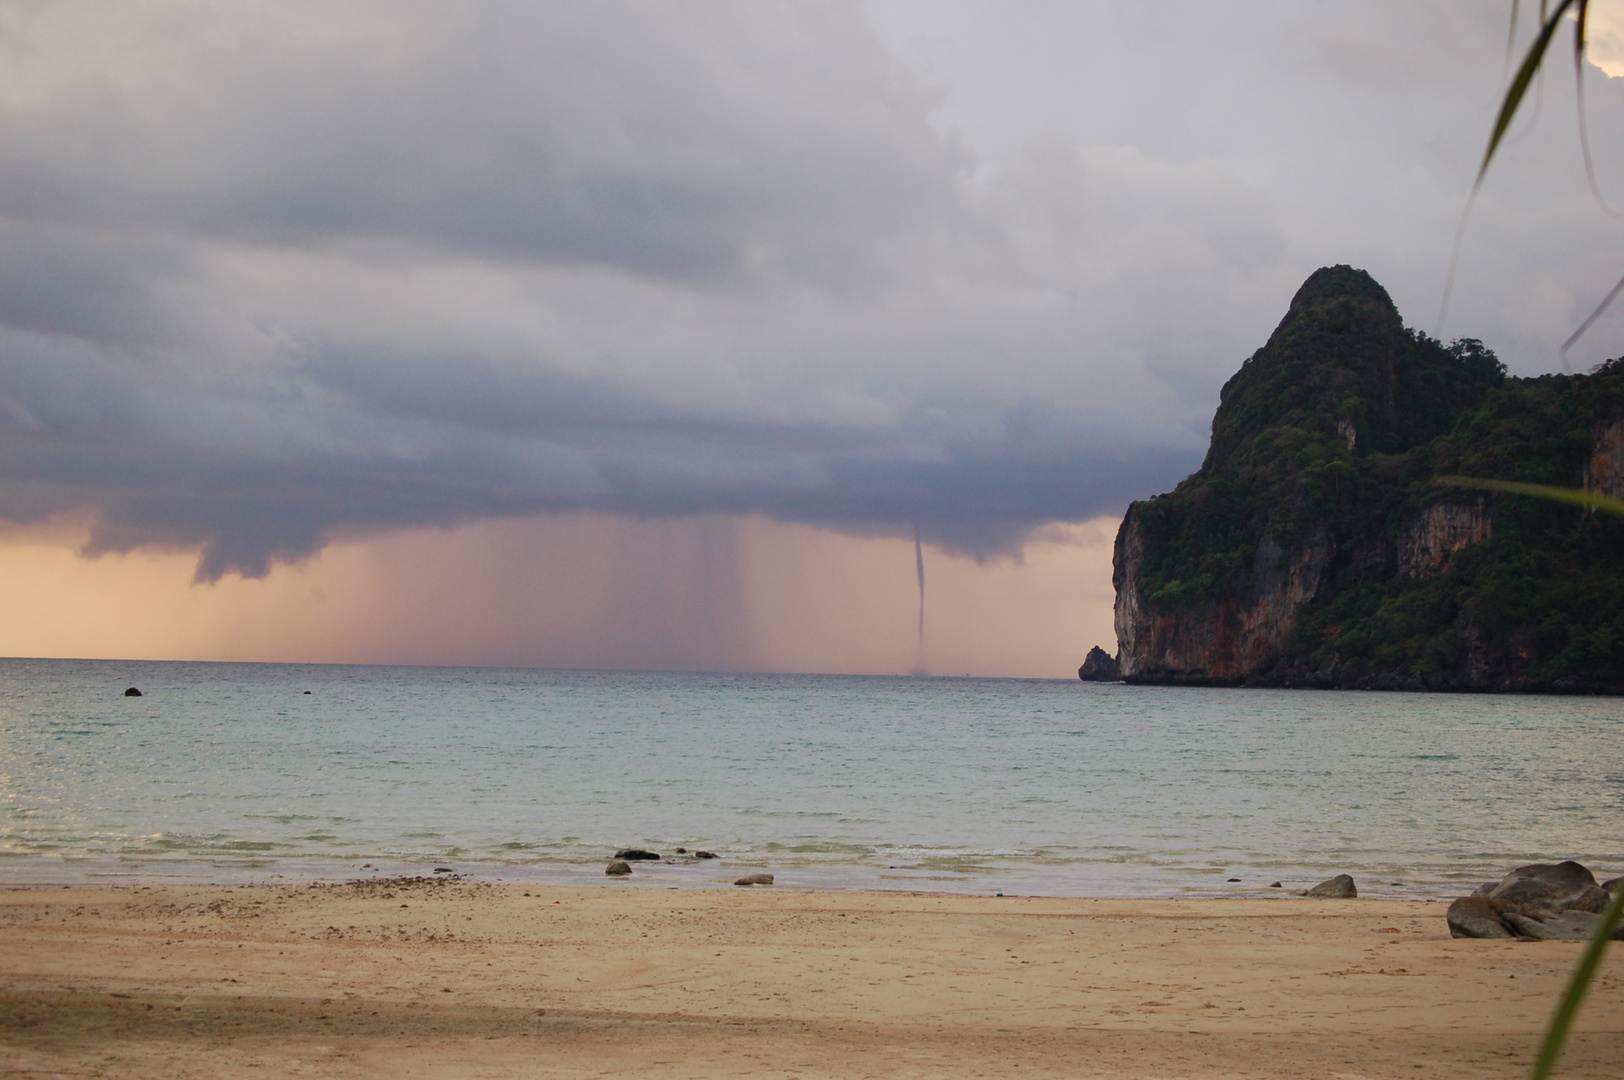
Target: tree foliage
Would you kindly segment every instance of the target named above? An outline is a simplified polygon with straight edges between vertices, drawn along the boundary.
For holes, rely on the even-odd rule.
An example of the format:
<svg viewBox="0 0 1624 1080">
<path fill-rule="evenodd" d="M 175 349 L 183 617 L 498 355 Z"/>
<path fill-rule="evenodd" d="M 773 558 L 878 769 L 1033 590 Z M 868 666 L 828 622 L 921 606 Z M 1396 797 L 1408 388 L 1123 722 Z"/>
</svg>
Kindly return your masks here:
<svg viewBox="0 0 1624 1080">
<path fill-rule="evenodd" d="M 1509 378 L 1493 353 L 1471 338 L 1446 345 L 1405 327 L 1384 290 L 1364 272 L 1341 266 L 1319 270 L 1305 283 L 1273 336 L 1224 387 L 1206 462 L 1172 493 L 1133 505 L 1145 547 L 1138 580 L 1148 605 L 1159 610 L 1192 612 L 1205 601 L 1248 599 L 1280 558 L 1312 540 L 1334 552 L 1321 585 L 1281 649 L 1276 674 L 1283 679 L 1351 684 L 1382 674 L 1422 678 L 1438 686 L 1624 687 L 1624 519 L 1552 500 L 1471 490 L 1445 478 L 1580 489 L 1602 426 L 1624 417 L 1624 361 L 1613 361 L 1591 374 Z M 1489 538 L 1459 551 L 1435 576 L 1404 571 L 1398 551 L 1431 506 L 1470 506 L 1488 520 Z"/>
</svg>

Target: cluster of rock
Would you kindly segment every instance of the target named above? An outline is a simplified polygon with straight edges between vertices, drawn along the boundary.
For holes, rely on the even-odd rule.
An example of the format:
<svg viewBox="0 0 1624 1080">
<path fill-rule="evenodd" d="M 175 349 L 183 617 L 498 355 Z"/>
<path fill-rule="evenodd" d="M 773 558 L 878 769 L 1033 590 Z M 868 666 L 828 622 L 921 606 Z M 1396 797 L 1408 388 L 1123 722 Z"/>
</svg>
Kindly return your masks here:
<svg viewBox="0 0 1624 1080">
<path fill-rule="evenodd" d="M 1583 940 L 1594 936 L 1602 913 L 1614 895 L 1624 888 L 1624 876 L 1599 884 L 1591 871 L 1576 861 L 1567 861 L 1555 864 L 1533 864 L 1517 868 L 1497 882 L 1484 883 L 1472 895 L 1456 899 L 1448 909 L 1447 920 L 1452 938 L 1515 938 L 1527 940 Z M 1614 940 L 1624 940 L 1624 926 L 1613 932 Z"/>
<path fill-rule="evenodd" d="M 698 850 L 691 852 L 686 848 L 678 847 L 674 857 L 667 858 L 656 852 L 643 849 L 630 848 L 617 851 L 606 868 L 605 874 L 614 877 L 630 876 L 633 872 L 631 862 L 664 862 L 670 864 L 684 864 L 717 859 L 718 855 L 712 851 Z M 766 873 L 748 874 L 734 882 L 737 886 L 773 885 L 773 875 Z"/>
</svg>

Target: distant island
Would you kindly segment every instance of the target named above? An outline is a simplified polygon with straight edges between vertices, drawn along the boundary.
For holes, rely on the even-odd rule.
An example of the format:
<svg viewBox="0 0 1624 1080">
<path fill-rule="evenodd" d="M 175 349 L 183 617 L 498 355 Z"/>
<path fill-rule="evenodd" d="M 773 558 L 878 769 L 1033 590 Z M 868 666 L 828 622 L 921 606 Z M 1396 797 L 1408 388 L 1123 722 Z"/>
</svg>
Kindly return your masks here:
<svg viewBox="0 0 1624 1080">
<path fill-rule="evenodd" d="M 1405 327 L 1387 292 L 1364 271 L 1338 265 L 1310 275 L 1272 336 L 1223 387 L 1205 463 L 1171 493 L 1132 504 L 1120 526 L 1114 553 L 1115 623 L 1119 644 L 1114 673 L 1095 659 L 1093 675 L 1138 683 L 1344 688 L 1624 693 L 1624 518 L 1545 498 L 1460 486 L 1458 477 L 1558 486 L 1624 497 L 1624 358 L 1585 374 L 1510 378 L 1494 354 L 1474 339 L 1445 344 Z"/>
</svg>

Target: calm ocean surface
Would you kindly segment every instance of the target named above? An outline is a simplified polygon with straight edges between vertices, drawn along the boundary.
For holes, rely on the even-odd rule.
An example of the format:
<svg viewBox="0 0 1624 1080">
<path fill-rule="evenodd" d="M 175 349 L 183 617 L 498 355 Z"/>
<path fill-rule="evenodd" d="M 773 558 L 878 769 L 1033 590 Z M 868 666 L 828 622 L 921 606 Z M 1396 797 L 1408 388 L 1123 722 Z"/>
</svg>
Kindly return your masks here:
<svg viewBox="0 0 1624 1080">
<path fill-rule="evenodd" d="M 1575 857 L 1608 876 L 1624 872 L 1624 700 L 1138 688 L 1059 681 L 598 672 L 347 666 L 0 660 L 0 884 L 151 880 L 274 881 L 452 869 L 484 879 L 602 885 L 605 860 L 618 846 L 715 850 L 720 863 L 639 866 L 632 884 L 716 886 L 756 867 L 775 871 L 780 885 L 1073 895 L 1251 895 L 1351 871 L 1365 895 L 1444 896 L 1528 862 Z"/>
</svg>

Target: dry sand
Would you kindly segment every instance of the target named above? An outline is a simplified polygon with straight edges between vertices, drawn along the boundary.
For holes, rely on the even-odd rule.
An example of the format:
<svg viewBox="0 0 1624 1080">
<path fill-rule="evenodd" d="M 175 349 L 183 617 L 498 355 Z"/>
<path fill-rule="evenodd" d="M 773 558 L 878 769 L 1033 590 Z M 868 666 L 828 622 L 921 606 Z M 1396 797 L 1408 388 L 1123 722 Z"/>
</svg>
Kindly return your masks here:
<svg viewBox="0 0 1624 1080">
<path fill-rule="evenodd" d="M 1510 1077 L 1521 1076 L 1580 945 L 1450 940 L 1441 903 L 1288 899 L 1141 901 L 625 888 L 565 889 L 417 880 L 290 888 L 104 887 L 0 892 L 0 1075 L 38 1077 L 519 1077 L 643 1075 L 681 1077 Z M 1570 1077 L 1624 1076 L 1624 961 L 1610 956 L 1559 1075 Z"/>
</svg>

